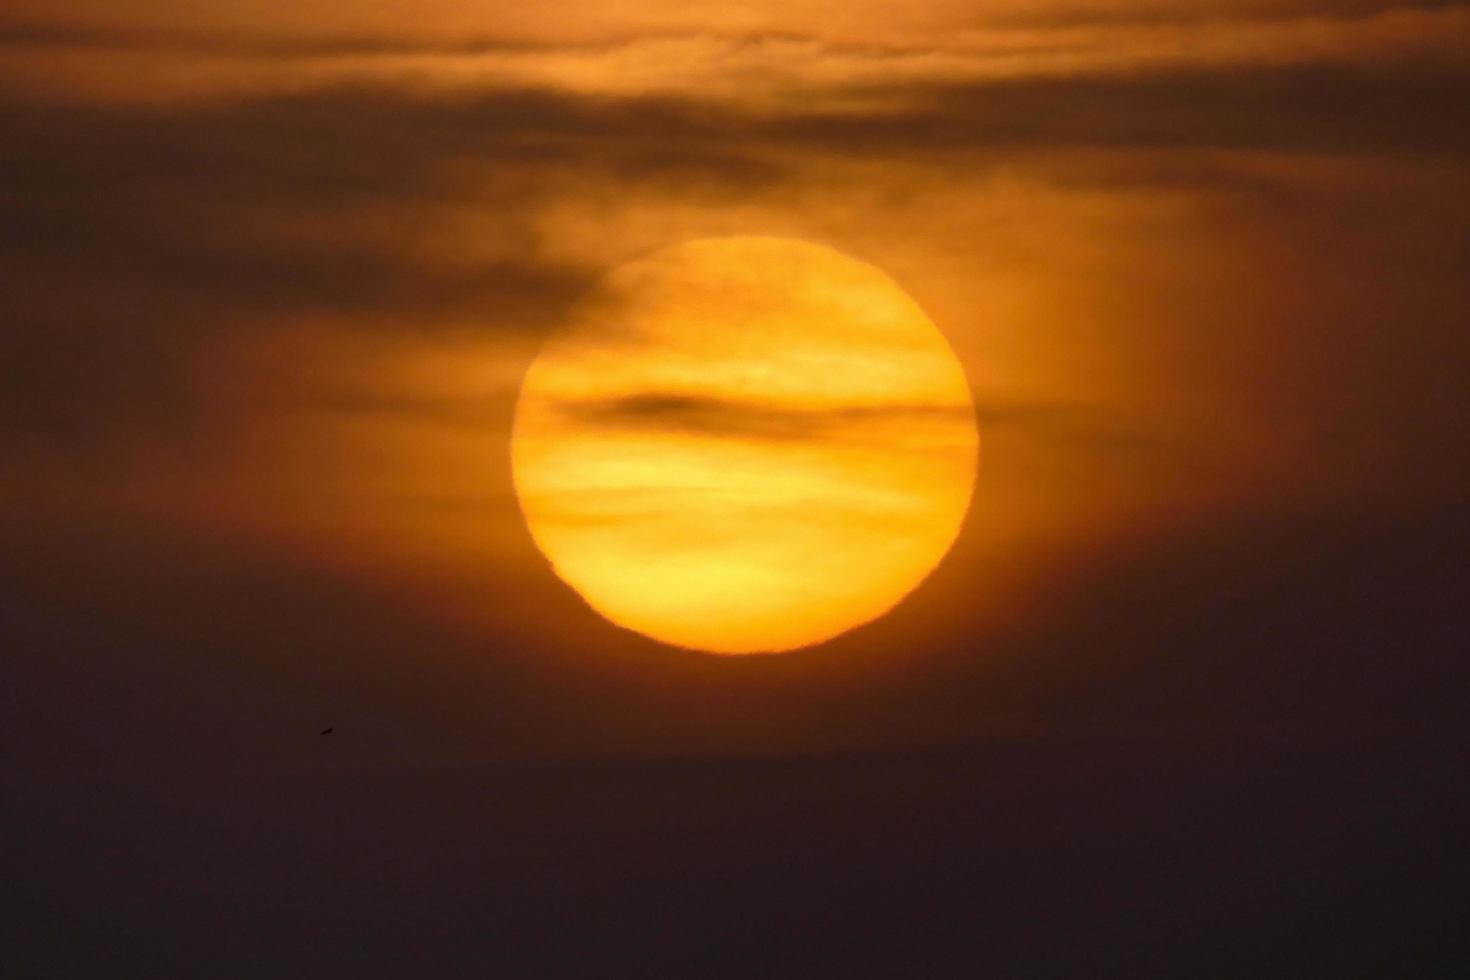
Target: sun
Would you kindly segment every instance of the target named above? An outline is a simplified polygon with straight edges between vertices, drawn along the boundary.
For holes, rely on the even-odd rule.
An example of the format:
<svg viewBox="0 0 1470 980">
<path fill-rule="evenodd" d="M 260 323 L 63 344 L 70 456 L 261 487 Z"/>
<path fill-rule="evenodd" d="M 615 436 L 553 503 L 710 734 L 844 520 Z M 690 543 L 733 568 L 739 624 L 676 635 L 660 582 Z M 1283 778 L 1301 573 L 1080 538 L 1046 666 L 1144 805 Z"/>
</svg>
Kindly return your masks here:
<svg viewBox="0 0 1470 980">
<path fill-rule="evenodd" d="M 878 269 L 825 246 L 783 238 L 731 237 L 688 241 L 623 265 L 608 275 L 534 359 L 520 391 L 511 443 L 514 485 L 529 531 L 558 576 L 609 621 L 675 647 L 725 654 L 787 651 L 817 644 L 884 615 L 927 576 L 952 545 L 968 509 L 976 474 L 978 438 L 973 401 L 962 368 L 939 330 L 902 288 Z"/>
</svg>

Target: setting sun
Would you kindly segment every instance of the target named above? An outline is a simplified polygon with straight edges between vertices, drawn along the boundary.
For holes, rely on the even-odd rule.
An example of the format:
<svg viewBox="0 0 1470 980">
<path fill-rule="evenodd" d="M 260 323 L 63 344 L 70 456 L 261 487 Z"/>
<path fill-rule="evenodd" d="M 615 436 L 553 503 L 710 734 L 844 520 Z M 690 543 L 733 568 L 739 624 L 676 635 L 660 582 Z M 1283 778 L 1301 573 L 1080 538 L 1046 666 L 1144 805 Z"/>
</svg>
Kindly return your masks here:
<svg viewBox="0 0 1470 980">
<path fill-rule="evenodd" d="M 533 536 L 560 576 L 602 614 L 620 625 L 677 646 L 728 654 L 782 651 L 819 643 L 884 614 L 926 576 L 952 544 L 969 504 L 978 454 L 974 408 L 964 374 L 941 334 L 909 296 L 881 271 L 826 247 L 780 238 L 742 237 L 694 241 L 658 252 L 615 270 L 544 349 L 526 375 L 511 441 L 516 491 Z"/>
</svg>

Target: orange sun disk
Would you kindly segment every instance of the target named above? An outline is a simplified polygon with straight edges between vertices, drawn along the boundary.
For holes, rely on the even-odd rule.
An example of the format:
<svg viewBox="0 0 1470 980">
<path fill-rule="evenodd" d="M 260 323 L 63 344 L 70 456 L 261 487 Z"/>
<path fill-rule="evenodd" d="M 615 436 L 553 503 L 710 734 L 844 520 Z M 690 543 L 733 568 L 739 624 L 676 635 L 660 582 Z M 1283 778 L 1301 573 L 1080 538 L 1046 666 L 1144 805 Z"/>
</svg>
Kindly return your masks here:
<svg viewBox="0 0 1470 980">
<path fill-rule="evenodd" d="M 942 335 L 913 300 L 883 272 L 824 246 L 780 238 L 738 237 L 692 241 L 663 250 L 615 269 L 548 342 L 529 370 L 519 395 L 511 447 L 514 482 L 527 527 L 558 575 L 610 621 L 676 647 L 727 654 L 785 651 L 817 644 L 883 615 L 923 580 L 950 548 L 968 509 L 976 471 L 978 436 L 971 394 L 962 369 Z"/>
</svg>

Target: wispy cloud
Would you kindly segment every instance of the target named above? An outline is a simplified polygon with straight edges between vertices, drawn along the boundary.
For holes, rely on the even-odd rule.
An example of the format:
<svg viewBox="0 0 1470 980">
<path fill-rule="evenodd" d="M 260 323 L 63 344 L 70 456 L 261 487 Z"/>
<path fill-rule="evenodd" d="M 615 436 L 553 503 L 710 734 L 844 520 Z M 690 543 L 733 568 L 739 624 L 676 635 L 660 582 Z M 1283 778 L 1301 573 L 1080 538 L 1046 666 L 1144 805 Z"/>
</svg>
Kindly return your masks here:
<svg viewBox="0 0 1470 980">
<path fill-rule="evenodd" d="M 848 429 L 874 423 L 910 423 L 930 426 L 949 423 L 969 424 L 975 415 L 969 406 L 933 404 L 898 404 L 850 405 L 826 408 L 793 407 L 701 395 L 649 392 L 606 400 L 563 402 L 557 407 L 567 420 L 578 425 L 612 430 L 681 433 L 722 438 L 781 441 L 840 440 Z"/>
</svg>

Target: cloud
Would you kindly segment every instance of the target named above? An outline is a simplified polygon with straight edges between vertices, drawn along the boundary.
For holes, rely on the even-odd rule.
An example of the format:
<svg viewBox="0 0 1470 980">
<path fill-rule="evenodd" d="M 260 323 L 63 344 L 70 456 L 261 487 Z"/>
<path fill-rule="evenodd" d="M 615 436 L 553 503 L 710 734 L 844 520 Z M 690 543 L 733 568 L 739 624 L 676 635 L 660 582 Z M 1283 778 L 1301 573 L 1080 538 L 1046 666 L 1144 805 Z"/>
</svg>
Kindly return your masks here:
<svg viewBox="0 0 1470 980">
<path fill-rule="evenodd" d="M 630 15 L 604 9 L 527 19 L 510 17 L 492 5 L 466 20 L 446 18 L 428 25 L 411 5 L 384 5 L 390 16 L 368 29 L 351 27 L 353 18 L 251 18 L 248 27 L 198 8 L 188 17 L 155 18 L 131 5 L 119 5 L 105 16 L 56 18 L 53 8 L 40 6 L 28 16 L 21 10 L 0 22 L 0 45 L 135 48 L 266 57 L 324 56 L 393 53 L 470 53 L 501 50 L 594 49 L 623 45 L 637 39 L 688 36 L 700 18 L 649 16 L 653 3 Z M 834 1 L 824 14 L 821 3 L 795 5 L 768 0 L 739 5 L 757 16 L 735 19 L 720 17 L 719 4 L 705 5 L 704 33 L 717 38 L 750 39 L 821 37 L 829 40 L 926 37 L 943 42 L 968 29 L 1043 28 L 1051 30 L 1144 25 L 1206 26 L 1298 20 L 1337 21 L 1370 19 L 1395 14 L 1452 10 L 1465 6 L 1464 0 L 1136 0 L 1120 3 L 1095 0 L 1000 0 L 980 7 L 966 2 L 932 2 L 921 11 L 896 2 L 861 3 L 866 24 L 838 24 L 832 14 L 852 7 Z M 409 21 L 394 27 L 395 17 Z"/>
<path fill-rule="evenodd" d="M 129 109 L 0 105 L 0 260 L 12 285 L 5 299 L 9 345 L 0 432 L 22 442 L 58 439 L 66 446 L 137 424 L 152 429 L 188 417 L 192 353 L 223 334 L 321 318 L 356 321 L 368 328 L 416 332 L 447 328 L 534 334 L 556 320 L 598 271 L 541 252 L 537 216 L 564 186 L 660 180 L 674 187 L 716 181 L 732 190 L 771 179 L 767 171 L 696 146 L 662 145 L 651 137 L 662 109 L 649 105 L 624 138 L 618 118 L 599 117 L 595 107 L 547 93 L 515 92 L 441 105 L 380 91 L 337 92 L 205 107 L 182 113 Z M 475 216 L 462 255 L 441 239 Z"/>
<path fill-rule="evenodd" d="M 679 432 L 710 437 L 784 442 L 842 439 L 845 432 L 869 422 L 899 423 L 904 422 L 927 425 L 969 421 L 974 416 L 969 406 L 912 404 L 884 404 L 822 408 L 799 408 L 691 394 L 647 392 L 614 399 L 561 402 L 557 409 L 569 421 L 582 426 L 620 431 Z"/>
<path fill-rule="evenodd" d="M 526 89 L 604 98 L 658 97 L 744 110 L 789 111 L 823 107 L 851 112 L 874 108 L 872 89 L 893 85 L 930 86 L 1206 69 L 1248 72 L 1261 67 L 1353 66 L 1456 67 L 1470 31 L 1470 9 L 1461 4 L 1310 4 L 1179 4 L 987 6 L 978 16 L 970 5 L 927 9 L 906 31 L 861 28 L 864 18 L 769 18 L 733 24 L 712 16 L 668 24 L 565 17 L 526 31 L 493 16 L 477 29 L 437 26 L 348 34 L 328 25 L 261 28 L 256 25 L 131 21 L 91 27 L 42 19 L 0 28 L 0 75 L 40 100 L 195 105 L 208 99 L 289 94 L 348 86 L 388 86 L 441 94 Z M 902 13 L 877 3 L 875 26 Z"/>
<path fill-rule="evenodd" d="M 1470 73 L 1433 69 L 1398 71 L 1356 67 L 1300 66 L 1259 68 L 1245 71 L 1212 69 L 1152 70 L 1136 74 L 903 85 L 871 91 L 890 107 L 863 114 L 817 113 L 772 120 L 763 128 L 770 137 L 837 151 L 883 155 L 1060 148 L 1259 150 L 1307 153 L 1336 152 L 1371 154 L 1396 151 L 1438 156 L 1463 155 L 1470 147 L 1463 129 L 1452 123 L 1470 92 Z"/>
<path fill-rule="evenodd" d="M 328 315 L 422 331 L 436 323 L 475 323 L 488 330 L 543 331 L 599 272 L 555 253 L 545 238 L 544 213 L 570 199 L 613 198 L 639 190 L 666 198 L 694 195 L 713 208 L 768 198 L 833 159 L 940 168 L 1105 150 L 1119 155 L 1109 167 L 1088 167 L 1083 179 L 1103 186 L 1125 171 L 1137 186 L 1242 187 L 1257 195 L 1283 195 L 1273 179 L 1225 164 L 1217 154 L 1247 152 L 1371 158 L 1392 154 L 1423 160 L 1460 159 L 1470 147 L 1459 117 L 1470 96 L 1470 74 L 1441 65 L 1363 65 L 1174 69 L 1052 77 L 835 83 L 841 96 L 882 106 L 866 112 L 817 107 L 752 108 L 710 92 L 613 98 L 532 86 L 432 93 L 392 83 L 214 100 L 187 107 L 71 106 L 13 100 L 0 106 L 0 258 L 16 286 L 6 298 L 16 359 L 5 381 L 3 428 L 13 437 L 69 440 L 125 426 L 141 410 L 145 426 L 188 414 L 190 352 L 204 339 L 257 322 Z M 441 239 L 470 216 L 476 220 L 460 256 Z M 684 424 L 710 424 L 686 407 Z M 786 423 L 767 419 L 756 426 L 779 432 Z"/>
<path fill-rule="evenodd" d="M 1441 11 L 1464 7 L 1464 0 L 1187 0 L 1133 0 L 1127 3 L 1089 3 L 1084 0 L 1064 0 L 1059 3 L 1030 4 L 1025 8 L 1003 13 L 989 22 L 1043 26 L 1068 26 L 1158 24 L 1212 26 L 1228 23 L 1308 19 L 1355 20 L 1408 11 Z"/>
<path fill-rule="evenodd" d="M 617 432 L 680 433 L 713 438 L 781 442 L 862 440 L 864 424 L 911 425 L 918 431 L 934 431 L 935 427 L 978 421 L 983 440 L 1002 435 L 1035 443 L 1110 453 L 1157 451 L 1166 448 L 1157 435 L 1133 422 L 1111 417 L 1105 409 L 1080 404 L 991 399 L 973 407 L 947 404 L 889 403 L 835 407 L 795 407 L 694 394 L 646 392 L 613 399 L 562 401 L 557 409 L 565 420 L 574 425 Z"/>
<path fill-rule="evenodd" d="M 1168 384 L 1232 388 L 1237 422 L 1197 433 L 1201 445 L 1233 439 L 1259 457 L 1265 436 L 1295 451 L 1362 455 L 1347 433 L 1369 432 L 1394 462 L 1438 455 L 1460 410 L 1447 377 L 1461 350 L 1463 235 L 1458 234 L 1470 73 L 1443 60 L 1383 56 L 1387 27 L 1357 22 L 1332 26 L 1378 40 L 1329 43 L 1294 60 L 1284 39 L 1265 57 L 1222 42 L 1229 56 L 1186 49 L 1166 65 L 1140 58 L 1137 36 L 1100 30 L 1081 40 L 1104 61 L 1070 61 L 1058 35 L 1030 39 L 1063 60 L 1037 62 L 1021 43 L 957 57 L 948 43 L 838 44 L 807 35 L 629 37 L 595 44 L 519 40 L 478 60 L 521 72 L 464 73 L 454 50 L 423 52 L 432 84 L 369 57 L 350 85 L 300 68 L 298 60 L 358 58 L 322 35 L 290 41 L 264 70 L 286 91 L 263 94 L 229 80 L 178 99 L 86 103 L 18 88 L 0 105 L 0 250 L 9 351 L 0 385 L 0 450 L 9 462 L 47 451 L 85 462 L 98 446 L 140 439 L 185 440 L 210 424 L 206 364 L 224 338 L 271 338 L 324 323 L 411 339 L 458 331 L 533 338 L 550 328 L 606 266 L 682 236 L 767 232 L 904 244 L 920 277 L 947 261 L 967 277 L 1009 247 L 1009 266 L 1037 296 L 1099 274 L 1110 234 L 1140 267 L 1115 282 L 1141 293 L 1071 317 L 1132 316 L 1122 305 L 1176 305 L 1106 340 L 1149 357 L 1177 324 L 1192 336 Z M 1058 376 L 980 409 L 985 430 L 1102 457 L 1180 443 L 1184 422 L 1161 437 L 1133 423 L 1142 413 L 1095 407 Z M 802 439 L 851 422 L 653 394 L 621 403 L 571 407 L 596 425 L 671 427 L 756 438 Z M 1182 261 L 1212 234 L 1255 259 L 1220 273 L 1213 252 L 1167 296 L 1147 266 Z M 979 329 L 988 297 L 954 291 L 945 329 Z M 447 418 L 424 387 L 393 397 L 405 413 Z M 1248 283 L 1259 304 L 1215 303 L 1192 292 Z M 1410 49 L 1458 15 L 1447 7 L 1412 24 Z M 1066 196 L 1067 222 L 1031 204 L 1037 185 Z M 1162 200 L 1180 217 L 1168 227 L 1127 203 Z M 1038 337 L 1061 325 L 1027 313 L 1017 322 Z M 1112 224 L 1073 219 L 1106 207 L 1123 215 Z M 269 63 L 275 41 L 238 41 Z M 1138 245 L 1159 228 L 1179 239 Z M 356 406 L 383 405 L 372 386 Z M 1003 211 L 975 204 L 1008 195 Z"/>
</svg>

